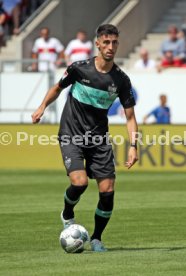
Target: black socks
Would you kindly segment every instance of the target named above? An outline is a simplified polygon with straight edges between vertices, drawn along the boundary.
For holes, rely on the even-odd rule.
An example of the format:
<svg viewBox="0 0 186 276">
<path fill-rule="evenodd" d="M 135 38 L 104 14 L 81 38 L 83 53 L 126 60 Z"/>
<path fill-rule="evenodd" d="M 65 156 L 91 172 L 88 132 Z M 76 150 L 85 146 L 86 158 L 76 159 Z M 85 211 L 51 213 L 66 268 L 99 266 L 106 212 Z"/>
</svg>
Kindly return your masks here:
<svg viewBox="0 0 186 276">
<path fill-rule="evenodd" d="M 86 190 L 87 186 L 88 185 L 78 186 L 71 184 L 67 189 L 64 195 L 64 200 L 65 206 L 63 212 L 63 216 L 65 220 L 70 219 L 74 217 L 74 213 L 73 209 L 80 199 L 81 194 Z"/>
<path fill-rule="evenodd" d="M 94 232 L 91 237 L 91 240 L 96 239 L 100 240 L 101 242 L 101 236 L 111 216 L 113 208 L 114 196 L 114 191 L 110 192 L 99 193 L 99 200 L 95 213 L 95 225 Z M 74 213 L 73 209 L 80 199 L 81 194 L 85 191 L 88 185 L 78 186 L 71 184 L 67 189 L 64 195 L 64 199 L 65 205 L 63 212 L 63 215 L 64 219 L 68 220 L 69 219 L 74 218 Z"/>
<path fill-rule="evenodd" d="M 101 237 L 102 233 L 106 226 L 111 216 L 113 208 L 114 196 L 114 191 L 110 192 L 99 193 L 99 197 L 100 197 L 97 208 L 95 214 L 95 227 L 93 235 L 91 236 L 91 240 L 96 239 L 100 240 L 101 242 Z"/>
</svg>

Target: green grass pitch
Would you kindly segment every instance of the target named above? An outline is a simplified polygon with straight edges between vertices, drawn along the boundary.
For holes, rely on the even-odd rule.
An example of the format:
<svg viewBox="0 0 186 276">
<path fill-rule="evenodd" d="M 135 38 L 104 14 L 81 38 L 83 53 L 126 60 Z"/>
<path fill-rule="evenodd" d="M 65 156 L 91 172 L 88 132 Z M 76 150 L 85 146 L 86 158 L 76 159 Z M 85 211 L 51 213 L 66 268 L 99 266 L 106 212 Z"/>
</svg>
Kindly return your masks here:
<svg viewBox="0 0 186 276">
<path fill-rule="evenodd" d="M 115 208 L 111 219 L 102 240 L 109 251 L 105 253 L 95 253 L 88 251 L 81 254 L 67 254 L 61 249 L 58 239 L 62 226 L 60 220 L 60 212 L 63 206 L 63 194 L 68 184 L 68 179 L 64 173 L 59 171 L 0 171 L 0 275 L 5 276 L 46 276 L 71 275 L 80 276 L 84 275 L 143 276 L 173 276 L 186 275 L 186 173 L 141 173 L 129 172 L 117 174 L 115 202 Z M 76 222 L 84 225 L 91 235 L 93 228 L 93 219 L 98 197 L 97 187 L 94 181 L 90 181 L 89 186 L 76 208 Z"/>
</svg>

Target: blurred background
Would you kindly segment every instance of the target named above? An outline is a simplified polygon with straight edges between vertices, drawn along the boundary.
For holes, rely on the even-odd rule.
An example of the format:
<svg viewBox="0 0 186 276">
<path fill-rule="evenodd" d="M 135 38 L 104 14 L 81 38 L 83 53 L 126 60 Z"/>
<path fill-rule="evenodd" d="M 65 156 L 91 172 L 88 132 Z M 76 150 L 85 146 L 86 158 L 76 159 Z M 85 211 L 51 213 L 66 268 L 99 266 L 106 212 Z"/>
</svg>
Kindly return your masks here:
<svg viewBox="0 0 186 276">
<path fill-rule="evenodd" d="M 136 100 L 136 115 L 139 126 L 140 132 L 151 136 L 154 134 L 163 135 L 168 131 L 173 135 L 179 135 L 182 143 L 175 145 L 162 145 L 150 146 L 145 144 L 139 146 L 140 160 L 133 170 L 165 170 L 186 171 L 186 116 L 185 112 L 186 90 L 186 0 L 104 0 L 100 1 L 96 0 L 51 0 L 0 0 L 0 134 L 11 133 L 12 140 L 5 145 L 7 136 L 0 143 L 0 168 L 11 169 L 59 169 L 63 168 L 58 145 L 53 145 L 49 143 L 44 146 L 35 138 L 34 145 L 30 146 L 30 138 L 23 135 L 21 145 L 16 144 L 17 132 L 25 132 L 29 135 L 53 135 L 57 134 L 60 117 L 68 93 L 68 89 L 63 92 L 55 103 L 50 106 L 43 118 L 40 125 L 33 126 L 31 120 L 31 114 L 38 106 L 49 88 L 62 77 L 68 65 L 73 61 L 88 58 L 97 54 L 94 45 L 96 28 L 101 24 L 108 23 L 116 25 L 120 32 L 120 43 L 115 62 L 130 76 Z M 117 170 L 124 170 L 123 164 L 127 157 L 127 150 L 128 144 L 126 131 L 123 126 L 126 122 L 122 106 L 117 99 L 109 111 L 110 131 L 112 135 L 120 134 L 126 136 L 126 144 L 114 146 Z M 165 98 L 162 103 L 162 94 Z"/>
</svg>

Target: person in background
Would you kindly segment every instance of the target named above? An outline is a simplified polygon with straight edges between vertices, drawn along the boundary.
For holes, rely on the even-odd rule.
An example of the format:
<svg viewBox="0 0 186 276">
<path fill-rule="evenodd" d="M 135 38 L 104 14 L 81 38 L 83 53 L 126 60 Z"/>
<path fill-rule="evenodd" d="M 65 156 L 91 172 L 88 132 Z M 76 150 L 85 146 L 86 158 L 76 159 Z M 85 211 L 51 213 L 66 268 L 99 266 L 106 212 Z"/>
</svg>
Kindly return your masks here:
<svg viewBox="0 0 186 276">
<path fill-rule="evenodd" d="M 43 4 L 46 0 L 26 0 L 28 1 L 28 5 L 29 13 L 32 14 L 37 8 Z"/>
<path fill-rule="evenodd" d="M 157 66 L 157 71 L 160 72 L 164 69 L 172 67 L 184 67 L 184 60 L 179 59 L 175 59 L 172 51 L 167 51 L 164 56 L 164 60 L 163 58 Z"/>
<path fill-rule="evenodd" d="M 32 67 L 32 71 L 36 71 L 45 72 L 49 70 L 54 71 L 57 67 L 61 65 L 62 61 L 60 60 L 64 58 L 64 47 L 60 41 L 56 38 L 52 37 L 50 37 L 50 33 L 49 28 L 45 27 L 43 27 L 40 31 L 40 37 L 36 39 L 32 51 L 32 59 L 39 59 L 39 63 L 33 62 Z"/>
<path fill-rule="evenodd" d="M 74 62 L 89 59 L 92 55 L 92 49 L 93 47 L 92 42 L 87 40 L 87 33 L 83 30 L 79 30 L 76 35 L 76 39 L 71 40 L 68 44 L 65 50 L 65 58 L 67 65 L 69 65 Z"/>
<path fill-rule="evenodd" d="M 156 64 L 155 60 L 149 58 L 149 54 L 147 49 L 143 48 L 141 48 L 139 53 L 140 57 L 140 59 L 135 62 L 134 67 L 136 69 L 152 69 L 156 68 Z"/>
<path fill-rule="evenodd" d="M 185 42 L 185 50 L 184 65 L 185 68 L 186 64 L 186 19 L 185 17 L 181 26 L 181 29 L 179 33 L 179 37 L 183 39 Z"/>
<path fill-rule="evenodd" d="M 2 1 L 0 1 L 0 49 L 3 45 L 4 47 L 4 25 L 6 21 L 6 14 L 3 8 L 2 7 Z"/>
<path fill-rule="evenodd" d="M 161 46 L 161 64 L 169 64 L 170 62 L 170 57 L 174 66 L 182 64 L 185 57 L 185 42 L 183 38 L 179 38 L 178 31 L 177 27 L 173 25 L 174 26 L 170 26 L 168 30 L 169 38 L 168 38 L 165 40 L 163 42 Z M 171 56 L 172 54 L 172 58 Z"/>
<path fill-rule="evenodd" d="M 143 123 L 146 124 L 147 120 L 150 116 L 154 116 L 157 124 L 170 124 L 170 108 L 166 106 L 167 100 L 167 98 L 165 94 L 161 94 L 163 95 L 160 95 L 160 106 L 154 109 L 144 117 Z"/>
<path fill-rule="evenodd" d="M 3 5 L 2 6 L 6 13 L 7 17 L 7 19 L 12 21 L 13 23 L 13 34 L 18 35 L 20 31 L 19 32 L 20 22 L 21 6 L 22 0 L 2 0 Z"/>
</svg>

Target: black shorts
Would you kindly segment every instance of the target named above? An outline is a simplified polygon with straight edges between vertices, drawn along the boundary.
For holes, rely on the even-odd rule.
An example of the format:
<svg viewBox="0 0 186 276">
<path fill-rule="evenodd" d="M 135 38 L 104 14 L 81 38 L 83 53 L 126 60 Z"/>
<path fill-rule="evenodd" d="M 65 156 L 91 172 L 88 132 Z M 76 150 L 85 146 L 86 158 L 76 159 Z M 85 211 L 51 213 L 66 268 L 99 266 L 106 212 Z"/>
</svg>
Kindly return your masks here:
<svg viewBox="0 0 186 276">
<path fill-rule="evenodd" d="M 111 145 L 103 144 L 95 147 L 89 148 L 81 147 L 77 145 L 75 145 L 71 143 L 67 145 L 62 145 L 62 143 L 60 143 L 60 147 L 62 154 L 63 161 L 67 172 L 67 175 L 72 172 L 78 170 L 86 170 L 87 174 L 88 177 L 93 179 L 104 178 L 115 178 L 115 172 L 114 157 L 112 147 Z"/>
</svg>

